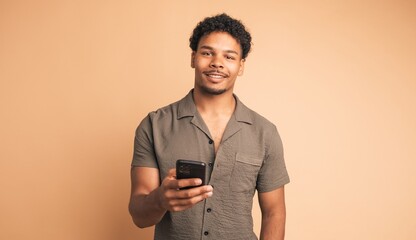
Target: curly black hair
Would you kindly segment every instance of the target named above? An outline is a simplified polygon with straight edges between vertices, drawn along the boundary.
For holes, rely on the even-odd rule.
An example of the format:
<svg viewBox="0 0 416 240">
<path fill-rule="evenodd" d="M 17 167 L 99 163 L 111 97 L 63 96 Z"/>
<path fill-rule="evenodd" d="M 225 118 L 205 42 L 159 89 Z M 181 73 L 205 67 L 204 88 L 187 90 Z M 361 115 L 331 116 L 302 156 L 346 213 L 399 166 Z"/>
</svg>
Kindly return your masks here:
<svg viewBox="0 0 416 240">
<path fill-rule="evenodd" d="M 193 51 L 197 51 L 198 44 L 201 38 L 202 37 L 213 32 L 224 32 L 228 33 L 237 40 L 237 42 L 241 45 L 242 53 L 242 59 L 245 59 L 250 51 L 251 47 L 251 36 L 244 26 L 241 21 L 234 19 L 227 15 L 228 14 L 223 13 L 212 17 L 206 17 L 203 21 L 199 22 L 193 31 L 192 35 L 189 40 L 190 42 L 190 47 Z"/>
</svg>

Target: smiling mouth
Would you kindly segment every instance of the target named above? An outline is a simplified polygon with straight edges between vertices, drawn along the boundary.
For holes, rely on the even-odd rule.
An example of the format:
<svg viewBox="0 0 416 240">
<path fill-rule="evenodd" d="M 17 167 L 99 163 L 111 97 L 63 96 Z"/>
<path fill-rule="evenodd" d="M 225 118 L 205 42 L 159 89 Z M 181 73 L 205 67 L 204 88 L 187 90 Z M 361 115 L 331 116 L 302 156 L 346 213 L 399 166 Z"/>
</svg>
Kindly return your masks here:
<svg viewBox="0 0 416 240">
<path fill-rule="evenodd" d="M 204 72 L 204 74 L 210 78 L 215 79 L 219 79 L 226 78 L 229 76 L 226 74 L 221 72 L 215 71 L 207 71 L 209 72 Z"/>
</svg>

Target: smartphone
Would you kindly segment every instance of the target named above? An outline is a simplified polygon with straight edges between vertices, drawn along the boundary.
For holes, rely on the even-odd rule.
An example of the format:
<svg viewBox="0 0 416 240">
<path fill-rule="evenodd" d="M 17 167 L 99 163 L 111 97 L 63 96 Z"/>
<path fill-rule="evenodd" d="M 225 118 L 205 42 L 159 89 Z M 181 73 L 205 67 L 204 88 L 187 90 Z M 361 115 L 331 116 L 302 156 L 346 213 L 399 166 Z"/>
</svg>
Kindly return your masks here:
<svg viewBox="0 0 416 240">
<path fill-rule="evenodd" d="M 195 178 L 199 178 L 202 180 L 202 184 L 198 186 L 204 185 L 206 185 L 206 165 L 204 162 L 191 160 L 183 160 L 181 159 L 176 161 L 176 178 L 179 179 Z M 197 186 L 189 186 L 191 187 L 186 187 L 180 189 L 187 189 L 192 188 Z"/>
</svg>

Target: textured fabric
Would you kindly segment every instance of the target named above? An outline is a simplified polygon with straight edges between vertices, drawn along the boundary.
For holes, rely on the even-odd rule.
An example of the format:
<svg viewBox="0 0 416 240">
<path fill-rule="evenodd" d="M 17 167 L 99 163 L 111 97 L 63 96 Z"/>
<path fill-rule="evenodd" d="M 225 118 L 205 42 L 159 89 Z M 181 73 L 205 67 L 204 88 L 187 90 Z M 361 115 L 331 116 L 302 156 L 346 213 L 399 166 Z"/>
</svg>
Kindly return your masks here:
<svg viewBox="0 0 416 240">
<path fill-rule="evenodd" d="M 199 203 L 192 208 L 181 212 L 167 212 L 161 221 L 155 226 L 155 240 L 214 239 L 240 240 L 247 239 L 257 239 L 253 231 L 252 209 L 253 197 L 256 189 L 260 192 L 272 191 L 288 183 L 289 179 L 284 162 L 282 143 L 276 128 L 273 124 L 241 103 L 236 96 L 236 109 L 228 123 L 216 156 L 208 129 L 198 112 L 194 103 L 191 91 L 186 97 L 179 101 L 149 114 L 140 124 L 136 131 L 133 161 L 131 166 L 153 167 L 159 169 L 161 180 L 166 177 L 169 169 L 175 168 L 176 160 L 181 159 L 203 161 L 208 165 L 207 173 L 209 184 L 214 187 L 213 196 Z"/>
</svg>

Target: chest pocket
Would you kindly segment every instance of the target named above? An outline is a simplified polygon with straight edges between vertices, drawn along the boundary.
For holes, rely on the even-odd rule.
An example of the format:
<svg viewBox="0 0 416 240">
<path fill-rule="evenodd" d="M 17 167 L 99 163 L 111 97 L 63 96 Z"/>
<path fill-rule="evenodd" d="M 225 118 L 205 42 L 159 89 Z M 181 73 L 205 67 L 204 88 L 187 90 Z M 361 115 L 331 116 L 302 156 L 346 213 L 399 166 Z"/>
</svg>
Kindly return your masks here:
<svg viewBox="0 0 416 240">
<path fill-rule="evenodd" d="M 248 155 L 237 153 L 233 169 L 230 180 L 230 190 L 234 192 L 241 192 L 254 193 L 258 173 L 260 169 L 262 163 L 262 159 L 258 158 Z"/>
</svg>

